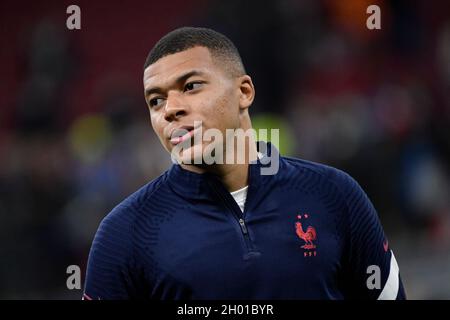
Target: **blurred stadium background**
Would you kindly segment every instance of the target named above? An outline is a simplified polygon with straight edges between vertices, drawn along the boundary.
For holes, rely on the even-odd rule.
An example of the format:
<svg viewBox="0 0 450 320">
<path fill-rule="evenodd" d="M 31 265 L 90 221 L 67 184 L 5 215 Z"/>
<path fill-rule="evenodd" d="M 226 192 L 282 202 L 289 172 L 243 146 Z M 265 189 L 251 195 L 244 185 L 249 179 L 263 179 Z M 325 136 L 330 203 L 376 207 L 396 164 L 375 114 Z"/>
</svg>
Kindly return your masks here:
<svg viewBox="0 0 450 320">
<path fill-rule="evenodd" d="M 450 6 L 447 1 L 305 0 L 282 0 L 269 2 L 228 0 L 156 1 L 40 1 L 26 2 L 3 0 L 0 6 L 0 299 L 79 299 L 82 291 L 66 289 L 66 266 L 74 264 L 81 266 L 83 279 L 88 251 L 99 221 L 123 198 L 162 172 L 171 162 L 151 129 L 142 89 L 142 66 L 149 49 L 164 34 L 177 27 L 187 25 L 211 27 L 229 36 L 239 47 L 249 74 L 254 78 L 257 94 L 251 111 L 256 127 L 282 128 L 282 153 L 339 167 L 354 176 L 366 191 L 376 207 L 398 261 L 408 297 L 414 299 L 450 299 Z M 366 30 L 366 7 L 377 3 L 381 8 L 381 31 Z M 66 7 L 76 3 L 81 9 L 81 30 L 69 31 L 66 27 Z"/>
</svg>

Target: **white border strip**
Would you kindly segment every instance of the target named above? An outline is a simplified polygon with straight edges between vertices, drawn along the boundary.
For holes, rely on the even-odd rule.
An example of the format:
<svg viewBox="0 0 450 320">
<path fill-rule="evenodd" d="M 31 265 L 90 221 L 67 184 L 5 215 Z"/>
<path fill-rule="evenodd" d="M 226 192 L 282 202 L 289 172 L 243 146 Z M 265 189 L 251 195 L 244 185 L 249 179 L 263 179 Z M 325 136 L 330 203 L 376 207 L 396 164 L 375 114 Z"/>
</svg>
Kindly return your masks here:
<svg viewBox="0 0 450 320">
<path fill-rule="evenodd" d="M 391 251 L 390 272 L 388 278 L 384 287 L 378 298 L 378 300 L 396 300 L 399 288 L 399 268 L 393 252 L 391 249 Z"/>
</svg>

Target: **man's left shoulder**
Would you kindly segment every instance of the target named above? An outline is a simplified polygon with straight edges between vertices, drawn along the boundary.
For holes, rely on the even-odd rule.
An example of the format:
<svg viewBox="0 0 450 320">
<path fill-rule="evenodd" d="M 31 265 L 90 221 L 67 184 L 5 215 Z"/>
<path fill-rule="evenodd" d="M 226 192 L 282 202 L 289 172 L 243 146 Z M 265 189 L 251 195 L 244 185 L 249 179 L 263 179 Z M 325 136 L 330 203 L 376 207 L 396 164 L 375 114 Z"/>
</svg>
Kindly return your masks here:
<svg viewBox="0 0 450 320">
<path fill-rule="evenodd" d="M 335 167 L 331 166 L 325 164 L 298 158 L 286 157 L 282 156 L 281 161 L 279 179 L 283 184 L 300 187 L 303 189 L 314 190 L 324 192 L 337 192 L 344 196 L 350 192 L 361 189 L 358 183 L 351 175 L 344 171 Z"/>
</svg>

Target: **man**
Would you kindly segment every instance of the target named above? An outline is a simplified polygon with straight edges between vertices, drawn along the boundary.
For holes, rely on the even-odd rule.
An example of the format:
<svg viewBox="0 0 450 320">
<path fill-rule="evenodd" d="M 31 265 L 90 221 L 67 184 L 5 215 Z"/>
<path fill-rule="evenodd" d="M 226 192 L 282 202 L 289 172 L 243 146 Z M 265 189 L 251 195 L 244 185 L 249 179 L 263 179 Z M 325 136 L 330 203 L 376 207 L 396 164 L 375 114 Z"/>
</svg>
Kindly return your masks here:
<svg viewBox="0 0 450 320">
<path fill-rule="evenodd" d="M 375 299 L 401 299 L 405 296 L 394 254 L 390 249 L 376 212 L 366 195 L 352 178 L 340 170 L 307 161 L 279 156 L 277 150 L 270 144 L 256 143 L 249 135 L 244 144 L 235 143 L 241 133 L 252 129 L 248 109 L 254 100 L 255 90 L 251 79 L 246 73 L 237 49 L 227 37 L 210 29 L 198 28 L 181 28 L 167 34 L 151 50 L 144 67 L 144 90 L 152 125 L 162 144 L 176 162 L 168 171 L 133 194 L 116 207 L 101 223 L 90 251 L 84 295 L 84 299 L 345 299 L 352 298 Z M 216 132 L 215 139 L 205 139 L 201 132 Z M 232 161 L 209 161 L 230 155 Z M 275 170 L 262 171 L 276 161 Z"/>
</svg>

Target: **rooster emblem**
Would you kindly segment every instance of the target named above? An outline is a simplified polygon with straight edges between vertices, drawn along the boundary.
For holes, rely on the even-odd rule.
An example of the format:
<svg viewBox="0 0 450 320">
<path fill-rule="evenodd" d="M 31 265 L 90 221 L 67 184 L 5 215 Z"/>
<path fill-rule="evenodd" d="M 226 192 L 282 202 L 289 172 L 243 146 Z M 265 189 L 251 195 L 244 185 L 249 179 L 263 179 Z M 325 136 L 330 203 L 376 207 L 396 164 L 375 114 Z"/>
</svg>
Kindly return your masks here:
<svg viewBox="0 0 450 320">
<path fill-rule="evenodd" d="M 315 249 L 317 245 L 314 245 L 313 241 L 316 240 L 316 231 L 314 227 L 310 226 L 308 226 L 306 232 L 303 231 L 303 228 L 301 223 L 296 221 L 295 225 L 296 229 L 296 233 L 298 237 L 305 241 L 305 244 L 300 248 L 309 249 Z"/>
</svg>

